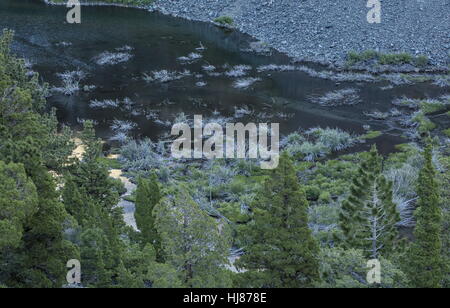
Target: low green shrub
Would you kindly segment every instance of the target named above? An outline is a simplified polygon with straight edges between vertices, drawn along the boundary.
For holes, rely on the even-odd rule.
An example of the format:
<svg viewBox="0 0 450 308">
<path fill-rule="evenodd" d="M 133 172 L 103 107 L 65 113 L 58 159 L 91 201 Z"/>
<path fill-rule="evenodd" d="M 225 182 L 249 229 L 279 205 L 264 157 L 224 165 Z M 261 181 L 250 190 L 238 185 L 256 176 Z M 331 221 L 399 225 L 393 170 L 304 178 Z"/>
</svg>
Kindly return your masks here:
<svg viewBox="0 0 450 308">
<path fill-rule="evenodd" d="M 383 134 L 382 133 L 381 131 L 370 131 L 368 132 L 360 138 L 365 139 L 374 139 L 379 137 Z"/>
<path fill-rule="evenodd" d="M 349 65 L 353 65 L 359 62 L 367 61 L 368 60 L 375 59 L 379 57 L 379 53 L 373 50 L 368 50 L 361 53 L 354 52 L 350 52 L 347 56 L 347 64 Z"/>
<path fill-rule="evenodd" d="M 384 54 L 380 56 L 379 60 L 380 64 L 385 65 L 387 65 L 408 64 L 413 63 L 413 57 L 409 54 L 405 53 L 402 53 L 398 54 Z"/>
<path fill-rule="evenodd" d="M 226 16 L 222 16 L 217 18 L 213 21 L 219 24 L 224 25 L 232 26 L 234 23 L 234 21 L 232 17 Z"/>
<path fill-rule="evenodd" d="M 368 50 L 360 53 L 354 52 L 348 53 L 347 58 L 347 65 L 352 66 L 356 64 L 361 62 L 365 62 L 371 60 L 377 60 L 379 64 L 384 65 L 393 65 L 410 64 L 414 65 L 418 67 L 423 67 L 427 66 L 429 62 L 429 57 L 422 55 L 415 57 L 407 53 L 389 54 L 383 54 L 373 50 Z"/>
<path fill-rule="evenodd" d="M 450 106 L 442 102 L 433 100 L 427 100 L 419 103 L 420 109 L 425 115 L 434 113 L 438 112 L 443 111 L 450 107 Z"/>
<path fill-rule="evenodd" d="M 417 112 L 412 119 L 413 122 L 418 123 L 418 132 L 421 133 L 426 133 L 431 131 L 435 129 L 436 128 L 436 124 L 431 121 L 430 119 L 425 116 L 423 112 Z"/>
<path fill-rule="evenodd" d="M 327 191 L 320 193 L 319 200 L 317 200 L 321 203 L 327 203 L 331 202 L 331 194 Z"/>
<path fill-rule="evenodd" d="M 320 188 L 318 186 L 312 185 L 314 186 L 306 186 L 305 191 L 306 189 L 306 195 L 308 200 L 311 201 L 316 201 L 319 199 L 321 192 Z"/>
<path fill-rule="evenodd" d="M 111 169 L 121 169 L 122 167 L 121 163 L 116 159 L 112 159 L 104 157 L 101 157 L 96 160 L 101 163 Z"/>
<path fill-rule="evenodd" d="M 247 213 L 242 211 L 241 209 L 241 205 L 238 203 L 232 203 L 222 202 L 218 207 L 218 211 L 229 220 L 233 222 L 234 223 L 245 223 L 249 221 L 250 217 Z"/>
<path fill-rule="evenodd" d="M 420 67 L 424 67 L 428 65 L 429 61 L 429 58 L 426 56 L 421 55 L 421 56 L 416 57 L 414 61 L 416 66 Z"/>
<path fill-rule="evenodd" d="M 443 130 L 443 132 L 446 136 L 450 137 L 450 127 L 449 129 Z"/>
</svg>

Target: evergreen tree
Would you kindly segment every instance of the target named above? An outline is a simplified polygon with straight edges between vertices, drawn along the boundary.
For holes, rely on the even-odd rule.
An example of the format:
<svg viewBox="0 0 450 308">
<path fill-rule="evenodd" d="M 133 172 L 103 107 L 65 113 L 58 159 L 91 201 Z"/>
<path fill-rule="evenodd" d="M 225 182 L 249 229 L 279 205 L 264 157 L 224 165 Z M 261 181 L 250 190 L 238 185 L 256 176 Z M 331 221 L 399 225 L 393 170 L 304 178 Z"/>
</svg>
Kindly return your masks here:
<svg viewBox="0 0 450 308">
<path fill-rule="evenodd" d="M 148 271 L 146 275 L 146 280 L 150 282 L 150 283 L 153 288 L 182 288 L 186 286 L 182 282 L 179 274 L 175 268 L 171 265 L 162 263 L 153 262 L 148 266 Z"/>
<path fill-rule="evenodd" d="M 84 231 L 81 236 L 81 253 L 82 275 L 82 284 L 86 287 L 108 287 L 112 286 L 112 278 L 113 274 L 111 261 L 113 252 L 111 250 L 109 242 L 103 231 L 99 228 L 92 228 Z"/>
<path fill-rule="evenodd" d="M 10 274 L 7 282 L 7 286 L 33 287 L 60 287 L 64 284 L 66 271 L 65 265 L 69 259 L 77 258 L 79 254 L 75 246 L 63 238 L 63 233 L 70 218 L 60 200 L 53 177 L 48 171 L 43 154 L 51 142 L 48 137 L 49 127 L 45 117 L 42 113 L 45 105 L 46 85 L 40 84 L 37 73 L 30 77 L 27 73 L 23 60 L 15 58 L 10 52 L 10 45 L 13 37 L 12 32 L 6 30 L 0 40 L 0 96 L 0 159 L 7 164 L 22 164 L 27 177 L 35 186 L 37 197 L 36 211 L 21 223 L 17 222 L 16 227 L 22 225 L 23 231 L 20 246 L 15 249 L 8 249 L 3 256 L 9 260 L 6 271 Z M 6 194 L 7 198 L 14 197 L 10 202 L 15 202 L 14 196 Z M 20 181 L 15 184 L 20 185 Z M 2 271 L 6 268 L 2 266 Z"/>
<path fill-rule="evenodd" d="M 443 287 L 446 288 L 450 288 L 450 191 L 442 189 L 444 195 L 443 202 L 443 226 L 441 234 L 442 236 L 442 247 L 443 255 L 445 263 L 445 277 Z M 445 175 L 446 178 L 443 183 L 439 187 L 450 187 L 450 174 L 448 171 Z M 446 186 L 442 185 L 445 184 Z"/>
<path fill-rule="evenodd" d="M 142 248 L 140 244 L 131 242 L 126 244 L 126 248 L 123 253 L 122 262 L 125 268 L 134 276 L 137 281 L 138 279 L 142 285 L 146 279 L 147 272 L 150 265 L 156 262 L 156 253 L 154 248 L 151 244 L 147 244 Z"/>
<path fill-rule="evenodd" d="M 83 222 L 88 220 L 93 214 L 92 210 L 88 209 L 88 206 L 85 199 L 80 192 L 78 187 L 70 175 L 66 175 L 66 182 L 63 189 L 62 194 L 62 198 L 67 212 L 79 222 L 79 224 L 83 224 Z"/>
<path fill-rule="evenodd" d="M 117 288 L 123 288 L 127 289 L 136 288 L 142 288 L 144 287 L 144 283 L 142 279 L 137 279 L 130 270 L 127 269 L 121 261 L 117 270 L 117 275 L 115 279 L 115 283 L 114 287 Z"/>
<path fill-rule="evenodd" d="M 84 203 L 92 202 L 99 205 L 103 209 L 110 214 L 117 215 L 115 208 L 119 201 L 119 189 L 115 180 L 111 178 L 107 166 L 103 165 L 99 160 L 102 153 L 102 145 L 100 140 L 95 137 L 95 132 L 92 121 L 85 121 L 82 135 L 82 139 L 85 150 L 82 161 L 78 161 L 69 167 L 70 176 L 66 176 L 69 184 L 73 187 L 71 181 L 73 181 L 77 189 L 84 199 Z"/>
<path fill-rule="evenodd" d="M 69 219 L 69 217 L 62 204 L 53 178 L 48 171 L 43 165 L 39 155 L 33 155 L 39 151 L 30 144 L 28 149 L 20 148 L 20 146 L 4 157 L 7 162 L 22 163 L 25 167 L 26 174 L 33 182 L 36 188 L 37 196 L 37 211 L 25 222 L 24 229 L 23 241 L 18 251 L 14 252 L 18 255 L 15 257 L 23 263 L 17 269 L 16 277 L 19 278 L 16 282 L 22 286 L 33 287 L 61 287 L 65 281 L 65 265 L 68 260 L 76 258 L 78 254 L 76 247 L 71 243 L 63 238 L 63 233 Z"/>
<path fill-rule="evenodd" d="M 79 258 L 79 253 L 77 248 L 70 242 L 65 239 L 63 233 L 68 226 L 69 216 L 65 210 L 64 206 L 60 201 L 60 195 L 56 190 L 56 186 L 52 177 L 44 167 L 42 167 L 39 174 L 33 174 L 31 177 L 37 188 L 39 204 L 37 213 L 32 217 L 26 227 L 28 231 L 24 236 L 23 255 L 26 255 L 23 278 L 25 286 L 30 287 L 61 287 L 66 281 L 66 264 L 68 260 Z"/>
<path fill-rule="evenodd" d="M 430 145 L 426 149 L 424 155 L 425 163 L 419 175 L 417 192 L 419 197 L 415 213 L 415 217 L 417 222 L 414 233 L 415 239 L 408 252 L 407 268 L 412 287 L 425 288 L 441 288 L 444 277 L 444 261 L 441 254 L 442 244 L 441 240 L 442 220 L 442 212 L 440 206 L 439 188 L 436 179 L 436 173 L 432 161 L 432 149 Z"/>
<path fill-rule="evenodd" d="M 26 113 L 30 112 L 38 114 L 44 110 L 46 102 L 46 97 L 48 93 L 47 84 L 40 83 L 38 74 L 34 73 L 30 76 L 23 60 L 16 57 L 11 53 L 10 47 L 14 38 L 14 31 L 4 29 L 0 39 L 0 90 L 2 102 L 0 112 L 4 115 L 12 116 L 16 113 Z"/>
<path fill-rule="evenodd" d="M 159 263 L 156 260 L 156 253 L 154 247 L 150 244 L 146 244 L 143 249 L 137 244 L 129 243 L 122 259 L 123 263 L 119 267 L 117 278 L 117 285 L 129 288 L 142 287 L 165 288 L 179 288 L 183 287 L 179 274 L 175 268 L 169 264 Z"/>
<path fill-rule="evenodd" d="M 94 126 L 93 122 L 89 120 L 83 123 L 83 129 L 81 139 L 85 147 L 85 151 L 83 154 L 83 160 L 88 161 L 92 161 L 96 160 L 101 156 L 102 152 L 102 144 L 100 139 L 96 137 Z"/>
<path fill-rule="evenodd" d="M 381 255 L 387 256 L 396 249 L 400 243 L 398 232 L 396 225 L 400 220 L 400 216 L 392 199 L 392 183 L 388 182 L 382 173 L 382 158 L 378 154 L 375 145 L 371 150 L 367 159 L 361 163 L 357 175 L 353 180 L 349 197 L 342 203 L 342 210 L 340 214 L 340 225 L 343 235 L 344 246 L 348 248 L 360 249 L 365 252 L 367 257 L 376 259 Z"/>
<path fill-rule="evenodd" d="M 47 131 L 46 134 L 48 137 L 44 145 L 45 151 L 43 151 L 43 160 L 48 169 L 54 170 L 60 173 L 64 170 L 67 165 L 73 163 L 74 158 L 71 157 L 76 145 L 72 140 L 73 134 L 72 130 L 68 126 L 63 126 L 60 130 L 58 129 L 59 125 L 56 115 L 55 109 L 52 109 L 50 114 L 43 117 L 43 121 Z"/>
<path fill-rule="evenodd" d="M 308 226 L 308 205 L 305 192 L 299 185 L 294 166 L 288 154 L 285 152 L 281 154 L 279 167 L 273 171 L 258 194 L 251 208 L 253 212 L 253 221 L 243 231 L 247 238 L 248 244 L 245 248 L 246 252 L 239 261 L 239 267 L 248 271 L 243 274 L 244 285 L 254 287 L 311 287 L 315 281 L 319 279 L 319 269 L 318 258 L 319 248 Z"/>
<path fill-rule="evenodd" d="M 151 243 L 155 248 L 158 256 L 161 256 L 160 248 L 161 250 L 161 241 L 155 226 L 155 220 L 153 212 L 155 206 L 160 200 L 160 192 L 157 180 L 156 175 L 152 175 L 151 179 L 149 180 L 142 178 L 139 181 L 136 193 L 136 210 L 135 215 L 137 226 L 141 232 L 144 243 Z"/>
<path fill-rule="evenodd" d="M 5 249 L 14 247 L 15 248 L 19 247 L 21 243 L 26 223 L 37 211 L 38 198 L 35 185 L 27 176 L 22 165 L 12 164 L 7 165 L 0 160 L 0 254 Z"/>
<path fill-rule="evenodd" d="M 63 198 L 67 211 L 75 217 L 82 229 L 81 240 L 81 261 L 84 269 L 83 284 L 92 287 L 114 287 L 130 278 L 128 268 L 124 269 L 122 260 L 126 246 L 121 237 L 125 229 L 123 218 L 123 209 L 116 206 L 119 201 L 119 189 L 114 180 L 109 175 L 108 168 L 101 163 L 99 158 L 102 153 L 100 140 L 95 137 L 95 132 L 91 122 L 86 121 L 82 134 L 82 138 L 85 149 L 82 161 L 77 161 L 67 168 L 66 181 L 63 191 Z"/>
<path fill-rule="evenodd" d="M 178 271 L 182 284 L 188 287 L 209 287 L 231 287 L 231 278 L 224 267 L 228 262 L 227 258 L 230 247 L 229 234 L 211 217 L 197 205 L 183 186 L 177 188 L 160 202 L 155 209 L 157 230 L 161 237 L 166 262 Z"/>
<path fill-rule="evenodd" d="M 369 284 L 366 278 L 370 268 L 367 267 L 368 260 L 363 251 L 352 249 L 344 249 L 340 247 L 328 248 L 324 247 L 321 251 L 320 258 L 320 269 L 322 280 L 316 287 L 323 288 L 404 288 L 408 287 L 409 283 L 407 275 L 391 260 L 380 257 L 379 260 L 381 268 L 381 284 Z"/>
</svg>

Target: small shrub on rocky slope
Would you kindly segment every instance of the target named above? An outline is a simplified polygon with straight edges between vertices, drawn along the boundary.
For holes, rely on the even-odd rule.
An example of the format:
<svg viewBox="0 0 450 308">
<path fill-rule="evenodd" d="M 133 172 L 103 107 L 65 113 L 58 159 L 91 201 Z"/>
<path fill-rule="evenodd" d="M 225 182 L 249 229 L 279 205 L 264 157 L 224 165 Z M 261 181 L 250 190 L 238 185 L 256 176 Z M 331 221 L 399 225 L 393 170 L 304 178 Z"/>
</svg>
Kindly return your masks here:
<svg viewBox="0 0 450 308">
<path fill-rule="evenodd" d="M 228 26 L 232 26 L 234 22 L 233 18 L 228 16 L 222 16 L 217 18 L 213 21 L 219 24 Z"/>
<path fill-rule="evenodd" d="M 414 57 L 408 53 L 386 54 L 371 50 L 360 53 L 354 52 L 350 52 L 347 56 L 347 66 L 353 66 L 359 64 L 369 64 L 392 65 L 400 65 L 409 64 L 418 67 L 424 67 L 428 65 L 429 61 L 428 57 L 421 55 Z"/>
</svg>

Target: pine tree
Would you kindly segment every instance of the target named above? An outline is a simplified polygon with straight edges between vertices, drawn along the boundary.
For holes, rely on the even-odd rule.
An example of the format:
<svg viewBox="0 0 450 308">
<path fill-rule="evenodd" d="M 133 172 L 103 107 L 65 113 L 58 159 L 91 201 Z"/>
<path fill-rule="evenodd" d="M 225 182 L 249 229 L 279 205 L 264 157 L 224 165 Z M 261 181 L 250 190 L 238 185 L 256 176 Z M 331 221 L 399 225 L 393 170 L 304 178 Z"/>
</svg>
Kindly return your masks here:
<svg viewBox="0 0 450 308">
<path fill-rule="evenodd" d="M 94 124 L 92 121 L 85 121 L 83 124 L 83 129 L 82 133 L 81 138 L 85 147 L 85 151 L 83 154 L 83 159 L 86 161 L 91 161 L 95 160 L 101 156 L 102 149 L 102 145 L 101 140 L 97 138 L 95 133 Z"/>
<path fill-rule="evenodd" d="M 151 244 L 146 244 L 144 248 L 137 244 L 130 243 L 125 251 L 123 259 L 123 268 L 119 266 L 118 276 L 117 281 L 118 285 L 122 285 L 124 287 L 144 287 L 142 286 L 157 288 L 179 288 L 183 287 L 179 274 L 175 268 L 169 264 L 159 263 L 156 260 L 156 254 L 155 250 Z"/>
<path fill-rule="evenodd" d="M 70 180 L 73 182 L 84 199 L 84 203 L 92 202 L 99 205 L 103 209 L 110 214 L 114 214 L 114 209 L 119 201 L 119 192 L 115 181 L 110 176 L 108 167 L 98 161 L 102 153 L 101 146 L 101 140 L 95 137 L 95 132 L 92 121 L 85 121 L 82 134 L 82 138 L 85 149 L 82 161 L 78 161 L 69 167 L 70 176 L 67 176 L 68 182 L 71 186 Z"/>
<path fill-rule="evenodd" d="M 26 227 L 28 231 L 24 238 L 23 254 L 27 256 L 24 268 L 28 268 L 23 276 L 25 285 L 29 287 L 49 286 L 54 287 L 61 287 L 66 281 L 66 264 L 68 260 L 79 258 L 79 253 L 74 244 L 66 240 L 63 233 L 69 220 L 69 216 L 65 210 L 64 206 L 60 201 L 60 196 L 56 189 L 56 185 L 52 177 L 44 167 L 38 174 L 34 174 L 32 178 L 37 188 L 39 204 L 37 213 L 32 218 Z"/>
<path fill-rule="evenodd" d="M 123 209 L 116 206 L 120 200 L 117 186 L 114 181 L 109 175 L 108 168 L 99 161 L 101 153 L 101 141 L 97 139 L 91 122 L 86 122 L 82 135 L 82 139 L 86 150 L 81 161 L 77 161 L 68 168 L 68 172 L 65 177 L 66 181 L 63 191 L 63 200 L 68 212 L 74 216 L 83 230 L 81 236 L 82 240 L 81 247 L 81 261 L 84 266 L 86 275 L 84 275 L 83 284 L 95 287 L 111 287 L 116 286 L 119 280 L 124 281 L 130 279 L 129 270 L 123 267 L 122 260 L 126 244 L 121 237 L 125 229 L 123 218 Z"/>
<path fill-rule="evenodd" d="M 21 260 L 21 264 L 17 266 L 15 275 L 16 279 L 11 285 L 16 284 L 23 287 L 60 287 L 64 284 L 66 271 L 65 266 L 68 260 L 76 258 L 79 254 L 77 248 L 63 237 L 64 226 L 70 218 L 60 200 L 60 196 L 56 188 L 55 180 L 44 165 L 42 157 L 42 143 L 34 137 L 28 136 L 23 138 L 10 138 L 1 143 L 5 146 L 0 149 L 1 158 L 8 163 L 21 163 L 24 167 L 27 175 L 35 185 L 38 198 L 37 211 L 26 222 L 24 228 L 25 232 L 20 249 L 14 252 L 16 260 Z M 15 133 L 14 128 L 10 137 Z"/>
<path fill-rule="evenodd" d="M 0 252 L 12 247 L 16 248 L 20 246 L 26 223 L 37 211 L 38 199 L 35 185 L 27 176 L 22 165 L 12 164 L 6 164 L 0 160 Z"/>
<path fill-rule="evenodd" d="M 441 189 L 442 194 L 443 214 L 443 226 L 441 234 L 442 234 L 442 247 L 443 255 L 445 263 L 445 277 L 443 287 L 446 288 L 450 288 L 450 191 L 447 189 Z M 450 171 L 445 173 L 441 174 L 442 178 L 440 185 L 440 187 L 450 187 Z M 450 155 L 447 159 L 447 163 L 446 168 L 450 168 Z"/>
<path fill-rule="evenodd" d="M 131 271 L 126 268 L 122 262 L 120 262 L 120 263 L 117 270 L 117 275 L 115 279 L 115 283 L 114 287 L 117 288 L 129 288 L 127 289 L 136 288 L 142 288 L 144 287 L 144 283 L 142 279 L 137 279 L 136 276 L 131 273 Z"/>
<path fill-rule="evenodd" d="M 432 162 L 432 148 L 430 144 L 426 149 L 424 155 L 425 163 L 419 175 L 417 192 L 419 197 L 415 213 L 415 217 L 417 222 L 414 233 L 415 239 L 408 251 L 407 270 L 413 287 L 422 288 L 438 288 L 442 286 L 444 271 L 444 261 L 441 254 L 442 244 L 441 240 L 442 220 L 442 212 L 440 206 L 439 188 L 436 179 L 436 172 Z"/>
<path fill-rule="evenodd" d="M 136 209 L 135 216 L 138 229 L 141 231 L 143 242 L 152 244 L 156 251 L 158 256 L 158 260 L 161 260 L 161 241 L 155 226 L 155 220 L 153 211 L 156 204 L 158 204 L 161 198 L 160 191 L 156 175 L 152 175 L 151 179 L 149 180 L 142 178 L 139 181 L 136 193 Z"/>
<path fill-rule="evenodd" d="M 6 164 L 0 160 L 0 262 L 1 266 L 0 275 L 0 284 L 3 283 L 11 287 L 18 286 L 18 282 L 15 276 L 23 269 L 24 265 L 23 261 L 24 257 L 20 252 L 20 246 L 23 245 L 23 238 L 26 232 L 27 221 L 37 212 L 38 198 L 35 185 L 27 176 L 22 165 L 12 163 Z"/>
<path fill-rule="evenodd" d="M 156 253 L 154 247 L 150 244 L 146 244 L 142 249 L 140 243 L 128 243 L 124 252 L 123 253 L 122 262 L 125 268 L 131 272 L 134 276 L 142 282 L 145 280 L 145 275 L 147 274 L 148 268 L 150 265 L 156 262 Z"/>
<path fill-rule="evenodd" d="M 80 192 L 76 184 L 73 180 L 70 175 L 67 175 L 65 184 L 62 192 L 62 196 L 63 202 L 68 213 L 78 221 L 81 226 L 85 222 L 93 215 L 92 211 L 88 209 L 88 206 L 85 199 Z"/>
<path fill-rule="evenodd" d="M 8 249 L 6 257 L 8 261 L 8 267 L 6 271 L 10 273 L 10 278 L 7 282 L 7 286 L 32 287 L 61 287 L 65 281 L 66 270 L 65 266 L 68 260 L 79 257 L 79 252 L 73 244 L 65 240 L 63 236 L 69 217 L 62 204 L 53 178 L 46 166 L 44 151 L 53 143 L 49 138 L 47 134 L 50 128 L 42 112 L 45 105 L 46 85 L 40 84 L 37 75 L 29 76 L 22 60 L 15 58 L 10 52 L 10 45 L 13 37 L 12 32 L 6 30 L 0 40 L 0 108 L 0 159 L 6 163 L 22 164 L 27 177 L 35 186 L 37 197 L 36 211 L 24 221 L 21 241 L 18 249 Z M 60 154 L 56 155 L 61 158 Z"/>
<path fill-rule="evenodd" d="M 75 148 L 75 144 L 72 140 L 73 135 L 72 131 L 68 126 L 64 126 L 59 130 L 59 124 L 56 115 L 56 110 L 52 109 L 50 114 L 43 117 L 44 123 L 47 131 L 46 134 L 48 137 L 44 145 L 45 149 L 42 154 L 45 165 L 50 169 L 60 173 L 64 170 L 66 166 L 72 163 L 74 159 L 72 155 Z"/>
<path fill-rule="evenodd" d="M 179 272 L 181 283 L 188 287 L 200 288 L 231 287 L 231 279 L 224 267 L 228 262 L 227 258 L 230 247 L 230 241 L 229 236 L 212 217 L 208 216 L 192 198 L 184 186 L 181 185 L 167 195 L 155 208 L 156 220 L 156 226 L 162 240 L 162 247 L 164 251 L 165 261 Z"/>
<path fill-rule="evenodd" d="M 110 248 L 110 244 L 102 229 L 98 228 L 93 228 L 91 229 L 86 229 L 81 235 L 81 259 L 80 259 L 82 266 L 82 284 L 86 287 L 110 287 L 112 284 L 112 278 L 113 274 L 112 267 L 112 255 L 113 253 Z"/>
<path fill-rule="evenodd" d="M 245 249 L 246 253 L 239 261 L 238 266 L 248 271 L 243 274 L 245 281 L 243 285 L 254 287 L 311 287 L 315 281 L 319 279 L 318 258 L 319 248 L 308 226 L 308 204 L 304 190 L 300 187 L 293 164 L 287 153 L 283 153 L 280 158 L 279 167 L 273 171 L 258 194 L 251 208 L 253 212 L 253 222 L 243 230 L 249 245 Z"/>
<path fill-rule="evenodd" d="M 388 182 L 382 173 L 382 158 L 378 154 L 375 145 L 370 151 L 368 159 L 362 162 L 357 175 L 353 180 L 349 197 L 342 203 L 342 210 L 340 214 L 340 225 L 343 235 L 342 239 L 345 247 L 350 248 L 363 250 L 367 257 L 376 259 L 381 255 L 390 255 L 400 244 L 398 232 L 396 225 L 400 220 L 400 216 L 392 199 L 392 183 Z"/>
<path fill-rule="evenodd" d="M 179 274 L 175 268 L 172 265 L 168 264 L 154 262 L 149 265 L 147 273 L 145 279 L 150 282 L 152 288 L 182 288 L 186 286 L 182 282 Z"/>
</svg>

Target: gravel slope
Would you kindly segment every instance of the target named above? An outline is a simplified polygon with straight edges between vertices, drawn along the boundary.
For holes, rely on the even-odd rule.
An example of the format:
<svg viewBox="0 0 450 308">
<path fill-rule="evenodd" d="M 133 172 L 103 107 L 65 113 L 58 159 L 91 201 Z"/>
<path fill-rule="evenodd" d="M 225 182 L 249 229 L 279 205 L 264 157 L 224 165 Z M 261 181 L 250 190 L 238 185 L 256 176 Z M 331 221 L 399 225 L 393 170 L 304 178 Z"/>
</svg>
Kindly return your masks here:
<svg viewBox="0 0 450 308">
<path fill-rule="evenodd" d="M 368 10 L 365 0 L 341 0 L 337 1 L 327 0 L 156 0 L 152 8 L 164 13 L 196 20 L 210 21 L 220 16 L 230 16 L 234 18 L 236 27 L 273 47 L 298 59 L 338 64 L 342 64 L 349 51 L 362 51 L 372 49 L 387 53 L 406 52 L 415 55 L 423 54 L 429 56 L 433 65 L 448 65 L 450 48 L 450 0 L 382 0 L 382 24 L 369 24 L 366 18 Z"/>
</svg>

